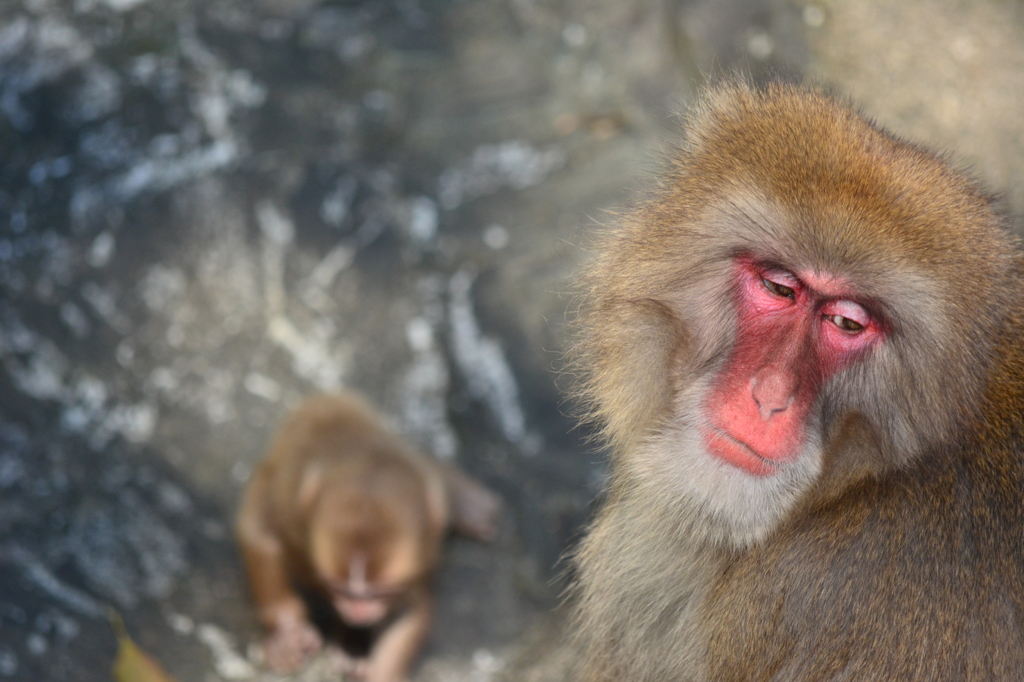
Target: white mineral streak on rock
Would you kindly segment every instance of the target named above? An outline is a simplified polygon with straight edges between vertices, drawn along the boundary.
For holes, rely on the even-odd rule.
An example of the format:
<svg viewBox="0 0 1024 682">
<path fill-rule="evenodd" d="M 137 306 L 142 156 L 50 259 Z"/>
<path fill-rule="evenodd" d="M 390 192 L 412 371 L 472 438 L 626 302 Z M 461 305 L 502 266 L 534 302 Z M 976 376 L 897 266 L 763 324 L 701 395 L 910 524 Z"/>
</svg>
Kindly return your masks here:
<svg viewBox="0 0 1024 682">
<path fill-rule="evenodd" d="M 115 295 L 111 288 L 102 286 L 94 282 L 87 282 L 82 285 L 80 292 L 83 298 L 97 315 L 113 329 L 122 334 L 126 334 L 131 331 L 132 325 L 129 319 L 118 310 Z"/>
<path fill-rule="evenodd" d="M 7 314 L 0 322 L 0 359 L 19 390 L 35 399 L 58 401 L 63 407 L 61 425 L 73 432 L 87 433 L 90 446 L 101 449 L 118 433 L 131 442 L 138 443 L 147 441 L 154 431 L 158 417 L 157 408 L 150 403 L 128 404 L 110 400 L 107 386 L 100 380 L 85 373 L 72 371 L 72 365 L 52 341 L 28 328 L 12 314 Z"/>
<path fill-rule="evenodd" d="M 164 312 L 168 306 L 184 292 L 187 286 L 187 281 L 184 273 L 179 269 L 159 264 L 150 267 L 140 283 L 139 292 L 143 301 L 150 310 L 156 312 Z"/>
<path fill-rule="evenodd" d="M 159 516 L 152 511 L 134 494 L 123 493 L 119 501 L 120 507 L 118 517 L 118 538 L 130 547 L 140 569 L 140 588 L 145 595 L 152 598 L 163 599 L 170 595 L 179 576 L 185 575 L 190 567 L 186 557 L 186 542 L 170 529 Z"/>
<path fill-rule="evenodd" d="M 284 272 L 286 251 L 294 238 L 295 229 L 291 220 L 271 202 L 265 201 L 256 206 L 256 216 L 263 238 L 262 260 L 264 288 L 264 306 L 268 321 L 267 332 L 269 338 L 292 355 L 294 372 L 324 391 L 333 391 L 341 388 L 346 352 L 334 348 L 333 329 L 329 324 L 315 325 L 312 330 L 301 332 L 285 314 L 287 299 Z M 351 254 L 337 249 L 325 258 L 306 281 L 315 289 L 323 289 L 351 259 Z"/>
<path fill-rule="evenodd" d="M 234 404 L 234 398 L 240 378 L 229 370 L 214 366 L 201 360 L 197 361 L 192 359 L 192 369 L 175 377 L 177 386 L 167 394 L 174 403 L 203 414 L 211 425 L 219 425 L 236 418 L 237 414 Z M 191 377 L 187 384 L 184 380 L 186 376 Z"/>
<path fill-rule="evenodd" d="M 284 312 L 287 297 L 284 282 L 284 263 L 287 250 L 294 238 L 295 229 L 291 220 L 270 201 L 262 201 L 256 207 L 256 216 L 263 238 L 262 258 L 265 302 L 266 313 L 270 319 Z"/>
<path fill-rule="evenodd" d="M 415 317 L 407 322 L 405 331 L 408 343 L 413 353 L 413 363 L 402 379 L 401 388 L 401 410 L 403 429 L 412 440 L 424 446 L 438 458 L 444 460 L 452 460 L 458 452 L 458 440 L 448 420 L 447 407 L 447 397 L 450 381 L 449 371 L 444 356 L 435 340 L 435 327 L 426 317 Z"/>
<path fill-rule="evenodd" d="M 111 180 L 107 186 L 108 190 L 114 199 L 122 202 L 127 201 L 144 192 L 153 192 L 165 190 L 188 180 L 195 180 L 232 164 L 238 157 L 237 144 L 232 140 L 218 140 L 206 147 L 197 149 L 175 158 L 145 158 L 132 166 L 129 170 Z"/>
<path fill-rule="evenodd" d="M 302 377 L 324 392 L 336 391 L 341 388 L 348 354 L 342 349 L 332 351 L 329 346 L 331 342 L 331 338 L 325 338 L 315 332 L 303 334 L 285 316 L 278 316 L 271 319 L 268 325 L 268 337 L 291 355 L 293 359 L 293 369 L 297 375 Z"/>
<path fill-rule="evenodd" d="M 446 170 L 438 179 L 438 196 L 441 207 L 450 210 L 456 208 L 465 201 L 506 188 L 521 190 L 541 183 L 548 175 L 564 166 L 568 157 L 563 149 L 555 147 L 541 152 L 522 140 L 513 140 L 497 144 L 479 146 L 469 161 L 457 167 Z"/>
<path fill-rule="evenodd" d="M 5 356 L 5 364 L 17 387 L 23 392 L 34 398 L 42 400 L 64 400 L 66 392 L 63 380 L 71 365 L 55 344 L 48 339 L 33 334 L 34 346 L 24 354 L 28 357 Z"/>
<path fill-rule="evenodd" d="M 191 635 L 195 630 L 195 622 L 189 615 L 171 612 L 166 615 L 166 619 L 170 627 L 179 634 L 184 636 Z"/>
<path fill-rule="evenodd" d="M 165 135 L 123 172 L 106 181 L 100 193 L 86 186 L 77 190 L 71 207 L 73 220 L 79 225 L 91 212 L 88 208 L 102 205 L 104 197 L 117 202 L 126 202 L 145 192 L 163 191 L 187 181 L 196 180 L 232 165 L 241 156 L 230 118 L 237 108 L 256 108 L 265 102 L 267 91 L 246 70 L 229 70 L 223 62 L 201 43 L 192 24 L 185 22 L 181 27 L 179 43 L 184 57 L 195 65 L 202 76 L 193 100 L 193 110 L 212 140 L 208 145 L 177 153 L 177 147 L 186 146 Z M 20 129 L 32 125 L 20 104 L 20 94 L 29 90 L 40 82 L 56 76 L 92 56 L 91 47 L 70 27 L 43 20 L 37 31 L 37 43 L 56 44 L 65 56 L 53 69 L 56 75 L 27 77 L 16 92 L 8 85 L 0 95 L 0 107 Z M 85 74 L 85 83 L 80 94 L 79 116 L 85 120 L 97 118 L 120 104 L 120 76 L 101 64 L 91 64 Z M 22 29 L 12 24 L 0 36 L 0 49 L 7 43 L 15 44 Z M 117 11 L 125 11 L 145 0 L 102 0 L 108 4 L 118 4 Z"/>
<path fill-rule="evenodd" d="M 206 242 L 197 255 L 196 279 L 202 288 L 202 296 L 190 295 L 176 313 L 176 320 L 189 329 L 190 334 L 198 340 L 213 343 L 215 338 L 223 338 L 225 324 L 232 329 L 247 320 L 254 322 L 263 312 L 264 301 L 261 291 L 259 258 L 249 244 L 249 226 L 246 212 L 236 204 L 225 205 L 217 189 L 211 189 L 210 194 L 202 199 L 202 206 L 209 208 L 201 212 L 201 221 L 197 229 L 203 232 L 199 243 Z M 198 318 L 189 317 L 186 304 L 191 304 L 199 317 L 213 313 L 213 326 L 221 329 L 206 329 L 207 325 L 197 325 Z"/>
<path fill-rule="evenodd" d="M 352 202 L 356 194 L 358 186 L 357 180 L 352 175 L 345 175 L 338 180 L 335 189 L 325 195 L 319 211 L 321 219 L 327 224 L 339 229 L 349 216 Z"/>
<path fill-rule="evenodd" d="M 93 48 L 73 27 L 55 18 L 47 17 L 35 22 L 20 17 L 0 30 L 0 61 L 6 61 L 16 56 L 28 57 L 5 69 L 5 76 L 0 98 L 0 109 L 17 130 L 29 130 L 34 124 L 31 114 L 21 103 L 21 96 L 33 90 L 41 84 L 54 81 L 93 56 Z"/>
<path fill-rule="evenodd" d="M 13 564 L 22 570 L 27 580 L 63 605 L 64 607 L 81 615 L 93 618 L 101 618 L 105 616 L 106 610 L 101 604 L 87 594 L 65 583 L 55 576 L 42 562 L 26 549 L 17 545 L 0 547 L 0 562 Z"/>
<path fill-rule="evenodd" d="M 508 230 L 500 225 L 494 224 L 487 227 L 484 231 L 482 237 L 485 244 L 490 248 L 494 250 L 499 250 L 504 248 L 508 245 L 510 238 Z"/>
<path fill-rule="evenodd" d="M 243 381 L 243 386 L 252 394 L 262 398 L 270 402 L 276 402 L 281 399 L 282 391 L 279 383 L 261 373 L 254 371 L 250 371 L 245 377 Z"/>
<path fill-rule="evenodd" d="M 474 652 L 472 659 L 474 667 L 478 672 L 493 674 L 499 672 L 503 669 L 504 665 L 502 658 L 485 649 L 479 649 Z"/>
<path fill-rule="evenodd" d="M 84 122 L 94 121 L 115 111 L 121 106 L 122 99 L 121 88 L 121 77 L 113 70 L 99 62 L 92 62 L 83 69 L 83 82 L 75 96 L 75 110 L 77 118 Z"/>
<path fill-rule="evenodd" d="M 193 512 L 194 506 L 187 492 L 183 489 L 169 481 L 164 480 L 157 483 L 157 498 L 160 508 L 165 512 L 177 515 L 188 515 Z"/>
<path fill-rule="evenodd" d="M 116 12 L 121 13 L 129 11 L 136 8 L 150 0 L 75 0 L 74 7 L 77 12 L 86 12 L 91 11 L 98 5 L 104 5 Z"/>
<path fill-rule="evenodd" d="M 516 380 L 506 360 L 500 344 L 495 340 L 482 334 L 474 314 L 470 293 L 475 276 L 469 268 L 462 268 L 449 280 L 449 319 L 452 351 L 455 361 L 466 380 L 470 394 L 484 403 L 496 419 L 504 436 L 511 442 L 520 443 L 526 438 L 525 418 L 519 404 Z"/>
<path fill-rule="evenodd" d="M 88 319 L 82 310 L 76 304 L 71 301 L 65 301 L 61 306 L 59 312 L 61 319 L 69 328 L 78 340 L 82 340 L 89 336 L 91 330 L 91 326 Z"/>
<path fill-rule="evenodd" d="M 202 404 L 206 417 L 211 424 L 221 424 L 235 417 L 234 397 L 236 390 L 238 379 L 231 371 L 218 367 L 207 367 L 201 374 L 203 381 Z"/>
<path fill-rule="evenodd" d="M 506 668 L 506 657 L 500 654 L 496 654 L 484 649 L 478 649 L 473 654 L 470 661 L 456 657 L 433 657 L 424 662 L 417 677 L 422 682 L 491 682 L 500 678 L 500 673 Z"/>
<path fill-rule="evenodd" d="M 416 245 L 421 247 L 430 243 L 436 236 L 439 222 L 438 209 L 437 205 L 431 198 L 421 196 L 412 198 L 408 202 L 408 209 L 407 230 L 412 240 Z"/>
<path fill-rule="evenodd" d="M 65 642 L 75 639 L 81 632 L 81 627 L 78 622 L 57 608 L 47 607 L 38 614 L 35 620 L 36 629 L 41 632 L 46 632 Z"/>
<path fill-rule="evenodd" d="M 196 633 L 199 640 L 209 648 L 213 657 L 214 667 L 219 676 L 226 679 L 246 679 L 255 676 L 256 670 L 248 661 L 235 650 L 235 645 L 231 637 L 222 629 L 214 625 L 206 623 L 198 626 Z"/>
<path fill-rule="evenodd" d="M 32 32 L 32 27 L 28 19 L 23 16 L 18 16 L 10 23 L 0 27 L 0 60 L 5 60 L 17 55 L 24 50 Z"/>
<path fill-rule="evenodd" d="M 157 422 L 157 409 L 152 405 L 145 402 L 133 405 L 116 405 L 108 411 L 102 426 L 106 431 L 121 433 L 129 441 L 135 443 L 147 442 L 152 435 Z"/>
<path fill-rule="evenodd" d="M 179 25 L 179 44 L 183 55 L 203 73 L 206 79 L 194 104 L 195 113 L 202 119 L 209 134 L 216 139 L 230 139 L 234 136 L 229 119 L 235 107 L 253 108 L 262 106 L 266 99 L 266 88 L 254 80 L 249 72 L 242 70 L 229 70 L 224 62 L 203 44 L 199 37 L 194 20 L 186 20 Z"/>
<path fill-rule="evenodd" d="M 0 675 L 8 677 L 13 677 L 18 671 L 19 665 L 17 655 L 13 649 L 8 645 L 2 645 L 0 648 Z"/>
<path fill-rule="evenodd" d="M 330 290 L 339 273 L 350 266 L 354 260 L 355 249 L 348 244 L 341 244 L 329 251 L 306 278 L 299 285 L 300 297 L 303 302 L 315 310 L 322 311 L 326 310 L 330 304 Z"/>
<path fill-rule="evenodd" d="M 91 267 L 98 268 L 102 268 L 108 264 L 114 252 L 116 242 L 112 233 L 108 230 L 101 233 L 94 239 L 86 256 L 86 261 Z"/>
<path fill-rule="evenodd" d="M 235 69 L 228 74 L 225 88 L 229 98 L 232 103 L 245 108 L 258 108 L 266 102 L 268 88 L 255 80 L 249 71 L 242 69 Z"/>
</svg>

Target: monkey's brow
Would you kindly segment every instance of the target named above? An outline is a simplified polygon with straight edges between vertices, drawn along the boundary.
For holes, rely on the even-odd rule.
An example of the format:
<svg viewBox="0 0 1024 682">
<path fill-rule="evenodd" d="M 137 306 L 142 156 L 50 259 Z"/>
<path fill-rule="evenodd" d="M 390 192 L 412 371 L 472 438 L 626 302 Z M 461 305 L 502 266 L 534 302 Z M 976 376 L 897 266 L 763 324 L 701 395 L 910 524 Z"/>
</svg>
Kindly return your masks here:
<svg viewBox="0 0 1024 682">
<path fill-rule="evenodd" d="M 733 216 L 742 228 L 772 242 L 776 240 L 777 236 L 764 221 L 762 217 L 755 215 L 750 206 L 739 202 L 734 197 L 727 200 L 729 208 L 734 211 Z"/>
<path fill-rule="evenodd" d="M 773 256 L 761 256 L 751 253 L 750 257 L 754 265 L 766 269 L 773 269 L 783 271 L 789 274 L 793 275 L 792 268 L 780 259 Z"/>
</svg>

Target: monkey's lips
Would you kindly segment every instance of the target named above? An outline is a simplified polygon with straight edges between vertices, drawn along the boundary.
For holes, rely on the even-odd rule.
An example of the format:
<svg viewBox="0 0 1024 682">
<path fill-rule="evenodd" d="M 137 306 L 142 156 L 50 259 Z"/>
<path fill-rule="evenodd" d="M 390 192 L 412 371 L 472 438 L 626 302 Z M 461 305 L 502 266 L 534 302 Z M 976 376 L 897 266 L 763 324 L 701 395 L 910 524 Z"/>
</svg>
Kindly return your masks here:
<svg viewBox="0 0 1024 682">
<path fill-rule="evenodd" d="M 386 617 L 388 610 L 388 604 L 385 600 L 372 598 L 364 599 L 356 599 L 345 597 L 336 597 L 334 601 L 336 609 L 346 623 L 354 627 L 370 627 L 380 622 Z"/>
<path fill-rule="evenodd" d="M 709 453 L 728 464 L 736 467 L 756 476 L 769 476 L 777 473 L 780 463 L 763 456 L 748 445 L 719 427 L 713 426 L 705 429 L 703 434 L 706 447 Z"/>
</svg>

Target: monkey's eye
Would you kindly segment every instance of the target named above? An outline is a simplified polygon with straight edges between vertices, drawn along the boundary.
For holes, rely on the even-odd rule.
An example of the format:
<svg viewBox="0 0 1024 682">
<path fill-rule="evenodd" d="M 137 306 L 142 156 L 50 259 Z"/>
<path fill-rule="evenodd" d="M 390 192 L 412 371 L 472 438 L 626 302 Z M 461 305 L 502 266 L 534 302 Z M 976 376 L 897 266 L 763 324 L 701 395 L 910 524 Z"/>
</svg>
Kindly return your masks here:
<svg viewBox="0 0 1024 682">
<path fill-rule="evenodd" d="M 770 280 L 764 277 L 760 278 L 764 286 L 771 292 L 780 297 L 795 299 L 795 292 L 793 288 Z"/>
<path fill-rule="evenodd" d="M 828 315 L 825 317 L 842 330 L 849 333 L 856 333 L 861 331 L 864 329 L 864 325 L 852 319 L 839 315 Z"/>
</svg>

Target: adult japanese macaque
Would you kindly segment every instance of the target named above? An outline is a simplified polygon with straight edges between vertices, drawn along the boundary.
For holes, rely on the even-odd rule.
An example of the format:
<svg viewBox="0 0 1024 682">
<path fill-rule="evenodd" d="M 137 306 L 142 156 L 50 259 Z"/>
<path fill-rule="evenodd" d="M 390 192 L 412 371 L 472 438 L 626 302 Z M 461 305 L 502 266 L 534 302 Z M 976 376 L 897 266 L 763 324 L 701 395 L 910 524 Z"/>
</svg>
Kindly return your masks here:
<svg viewBox="0 0 1024 682">
<path fill-rule="evenodd" d="M 885 133 L 840 100 L 796 86 L 727 84 L 707 92 L 688 118 L 688 133 L 654 194 L 600 237 L 586 283 L 578 363 L 585 373 L 583 393 L 613 452 L 608 498 L 576 556 L 574 679 L 586 682 L 712 680 L 929 680 L 1018 679 L 1024 672 L 1024 325 L 1020 249 L 984 193 L 944 159 Z"/>
<path fill-rule="evenodd" d="M 457 470 L 421 454 L 384 426 L 378 414 L 357 395 L 346 395 L 311 397 L 286 419 L 244 493 L 236 528 L 261 621 L 266 626 L 265 655 L 269 666 L 280 671 L 292 671 L 322 646 L 322 635 L 310 621 L 306 603 L 299 591 L 310 592 L 330 603 L 348 627 L 373 630 L 369 655 L 363 659 L 345 658 L 347 671 L 371 682 L 398 682 L 405 680 L 430 626 L 430 576 L 438 563 L 442 542 L 449 525 L 481 541 L 494 538 L 499 501 L 493 494 Z"/>
</svg>

